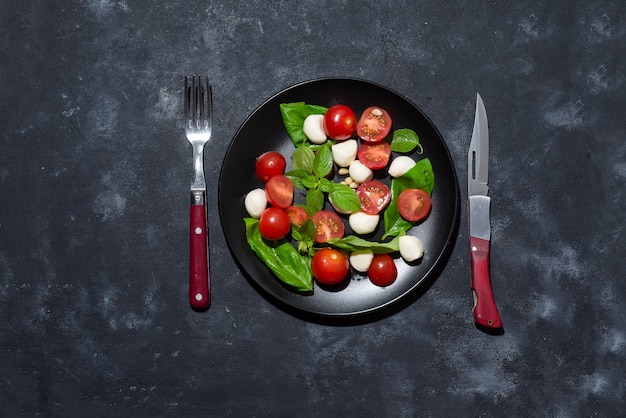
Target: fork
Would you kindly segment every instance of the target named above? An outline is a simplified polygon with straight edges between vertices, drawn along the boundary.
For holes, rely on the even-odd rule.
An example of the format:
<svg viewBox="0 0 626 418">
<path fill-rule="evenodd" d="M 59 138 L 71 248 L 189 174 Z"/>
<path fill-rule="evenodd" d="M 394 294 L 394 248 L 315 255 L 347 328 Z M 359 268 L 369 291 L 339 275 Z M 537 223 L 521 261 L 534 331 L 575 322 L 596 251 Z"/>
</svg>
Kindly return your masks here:
<svg viewBox="0 0 626 418">
<path fill-rule="evenodd" d="M 210 288 L 207 220 L 206 201 L 206 183 L 204 174 L 203 153 L 205 144 L 210 140 L 212 129 L 212 94 L 210 85 L 207 77 L 195 76 L 185 77 L 184 82 L 184 102 L 185 128 L 186 137 L 193 147 L 193 175 L 191 185 L 190 232 L 190 263 L 189 286 L 189 303 L 194 310 L 206 310 L 210 304 Z"/>
</svg>

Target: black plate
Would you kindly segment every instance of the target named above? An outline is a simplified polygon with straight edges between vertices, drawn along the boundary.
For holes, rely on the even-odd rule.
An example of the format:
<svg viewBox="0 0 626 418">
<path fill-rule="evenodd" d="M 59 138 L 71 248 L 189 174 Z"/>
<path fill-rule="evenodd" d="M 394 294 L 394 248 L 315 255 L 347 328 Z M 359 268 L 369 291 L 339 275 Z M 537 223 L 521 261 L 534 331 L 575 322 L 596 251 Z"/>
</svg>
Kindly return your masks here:
<svg viewBox="0 0 626 418">
<path fill-rule="evenodd" d="M 416 295 L 418 288 L 433 280 L 445 263 L 456 236 L 459 219 L 459 188 L 454 166 L 448 149 L 441 135 L 433 124 L 419 108 L 397 93 L 382 86 L 361 80 L 335 78 L 309 81 L 289 87 L 267 100 L 248 117 L 236 134 L 225 156 L 219 182 L 219 210 L 224 233 L 234 257 L 251 282 L 274 302 L 292 314 L 302 314 L 306 317 L 332 319 L 367 316 L 401 304 L 411 294 Z M 422 155 L 412 155 L 416 159 L 427 157 L 431 160 L 435 177 L 435 186 L 432 196 L 433 209 L 427 220 L 409 232 L 421 239 L 425 247 L 425 255 L 419 264 L 409 266 L 399 256 L 396 260 L 398 275 L 396 282 L 383 289 L 370 283 L 366 276 L 354 274 L 341 290 L 327 290 L 316 285 L 313 294 L 305 295 L 292 291 L 279 281 L 249 247 L 245 238 L 244 218 L 246 213 L 243 201 L 246 193 L 255 188 L 264 186 L 254 175 L 254 163 L 257 156 L 268 150 L 277 150 L 287 157 L 289 170 L 291 166 L 289 157 L 294 148 L 282 122 L 278 104 L 297 101 L 326 106 L 342 103 L 351 107 L 358 116 L 368 106 L 376 105 L 387 109 L 393 120 L 393 129 L 411 128 L 418 134 L 424 150 Z"/>
</svg>

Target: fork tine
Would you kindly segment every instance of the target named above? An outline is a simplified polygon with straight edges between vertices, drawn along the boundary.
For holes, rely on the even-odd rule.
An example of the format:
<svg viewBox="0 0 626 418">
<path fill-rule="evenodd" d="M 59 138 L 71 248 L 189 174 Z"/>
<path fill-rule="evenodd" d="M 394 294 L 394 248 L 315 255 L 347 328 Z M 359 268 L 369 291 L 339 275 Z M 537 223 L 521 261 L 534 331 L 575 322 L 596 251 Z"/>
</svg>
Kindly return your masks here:
<svg viewBox="0 0 626 418">
<path fill-rule="evenodd" d="M 184 81 L 184 115 L 186 124 L 188 125 L 190 106 L 190 92 L 188 82 L 188 78 L 189 77 L 185 76 Z"/>
<path fill-rule="evenodd" d="M 194 127 L 197 128 L 199 127 L 198 118 L 201 98 L 198 96 L 200 96 L 199 91 L 200 87 L 198 82 L 196 76 L 193 76 L 193 85 L 194 91 L 193 95 L 194 99 L 194 106 L 193 117 Z"/>
<path fill-rule="evenodd" d="M 208 77 L 205 77 L 207 89 L 207 107 L 206 112 L 207 112 L 206 116 L 208 128 L 212 123 L 212 88 L 209 82 Z"/>
<path fill-rule="evenodd" d="M 200 76 L 198 76 L 198 82 L 199 88 L 198 88 L 199 110 L 199 117 L 198 124 L 199 128 L 204 126 L 205 114 L 205 87 Z"/>
</svg>

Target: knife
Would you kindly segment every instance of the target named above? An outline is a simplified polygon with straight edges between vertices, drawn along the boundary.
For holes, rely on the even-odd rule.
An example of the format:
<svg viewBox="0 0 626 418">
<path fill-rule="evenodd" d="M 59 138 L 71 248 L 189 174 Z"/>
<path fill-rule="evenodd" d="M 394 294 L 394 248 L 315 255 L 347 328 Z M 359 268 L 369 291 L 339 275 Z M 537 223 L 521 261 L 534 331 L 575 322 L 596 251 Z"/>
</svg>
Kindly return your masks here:
<svg viewBox="0 0 626 418">
<path fill-rule="evenodd" d="M 469 220 L 471 285 L 474 301 L 473 314 L 475 323 L 481 327 L 493 330 L 498 330 L 503 328 L 501 319 L 493 295 L 490 276 L 490 202 L 488 182 L 489 139 L 487 114 L 481 96 L 477 92 L 477 97 L 474 126 L 468 154 L 468 198 Z"/>
</svg>

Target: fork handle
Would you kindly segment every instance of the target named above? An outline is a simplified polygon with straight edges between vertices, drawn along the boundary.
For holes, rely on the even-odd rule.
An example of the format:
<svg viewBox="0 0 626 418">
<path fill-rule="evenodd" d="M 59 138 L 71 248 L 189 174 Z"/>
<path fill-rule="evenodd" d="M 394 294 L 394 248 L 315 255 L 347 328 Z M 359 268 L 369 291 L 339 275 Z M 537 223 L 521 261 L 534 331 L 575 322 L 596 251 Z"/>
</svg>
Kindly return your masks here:
<svg viewBox="0 0 626 418">
<path fill-rule="evenodd" d="M 190 211 L 190 260 L 189 293 L 189 302 L 192 308 L 196 310 L 204 310 L 208 308 L 210 304 L 209 263 L 208 242 L 207 219 L 204 193 L 192 193 L 192 201 Z"/>
</svg>

